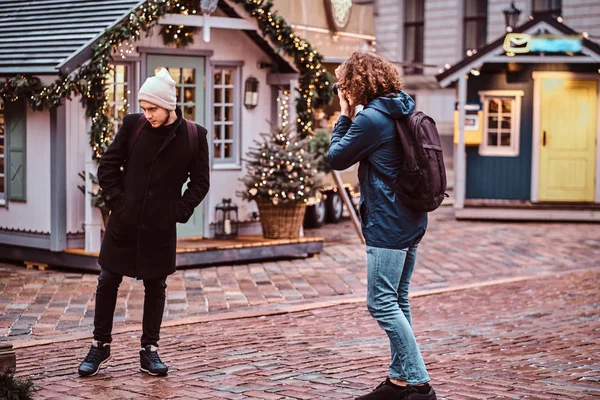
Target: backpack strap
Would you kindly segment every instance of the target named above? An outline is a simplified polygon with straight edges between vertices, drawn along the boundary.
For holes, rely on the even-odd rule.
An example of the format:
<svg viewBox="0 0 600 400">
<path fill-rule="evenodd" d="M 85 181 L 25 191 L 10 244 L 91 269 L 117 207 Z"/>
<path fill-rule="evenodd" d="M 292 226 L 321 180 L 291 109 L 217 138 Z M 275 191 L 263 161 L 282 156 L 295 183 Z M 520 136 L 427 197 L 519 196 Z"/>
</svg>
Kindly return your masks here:
<svg viewBox="0 0 600 400">
<path fill-rule="evenodd" d="M 195 158 L 198 151 L 198 131 L 197 127 L 195 123 L 191 121 L 185 120 L 187 129 L 188 137 L 188 141 L 192 158 Z"/>
<path fill-rule="evenodd" d="M 128 148 L 127 157 L 128 159 L 131 154 L 136 141 L 144 127 L 147 121 L 147 120 L 143 114 L 142 114 L 138 120 L 130 136 L 128 143 Z"/>
</svg>

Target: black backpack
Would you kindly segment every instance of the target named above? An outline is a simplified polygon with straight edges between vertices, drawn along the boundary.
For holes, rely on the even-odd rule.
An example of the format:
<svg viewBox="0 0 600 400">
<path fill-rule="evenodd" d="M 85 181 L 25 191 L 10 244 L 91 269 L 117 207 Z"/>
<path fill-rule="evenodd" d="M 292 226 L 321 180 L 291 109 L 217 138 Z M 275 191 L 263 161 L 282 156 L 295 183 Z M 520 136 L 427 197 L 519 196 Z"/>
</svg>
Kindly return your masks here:
<svg viewBox="0 0 600 400">
<path fill-rule="evenodd" d="M 446 175 L 440 139 L 434 120 L 420 111 L 416 111 L 399 120 L 395 120 L 396 129 L 399 136 L 403 158 L 403 164 L 399 174 L 395 181 L 393 182 L 373 168 L 379 178 L 395 192 L 405 206 L 415 211 L 428 212 L 435 210 L 440 206 L 446 194 Z"/>
</svg>

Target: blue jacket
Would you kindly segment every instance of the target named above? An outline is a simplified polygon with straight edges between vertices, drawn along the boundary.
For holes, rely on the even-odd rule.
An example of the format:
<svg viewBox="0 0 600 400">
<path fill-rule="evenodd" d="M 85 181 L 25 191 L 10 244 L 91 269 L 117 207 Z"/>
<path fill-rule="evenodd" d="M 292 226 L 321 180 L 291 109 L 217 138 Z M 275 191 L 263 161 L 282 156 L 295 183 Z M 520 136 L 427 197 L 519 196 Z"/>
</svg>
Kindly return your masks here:
<svg viewBox="0 0 600 400">
<path fill-rule="evenodd" d="M 397 249 L 403 249 L 419 242 L 427 228 L 427 213 L 414 211 L 406 207 L 386 184 L 371 169 L 376 168 L 378 172 L 393 181 L 402 178 L 399 174 L 402 162 L 399 139 L 393 120 L 401 118 L 414 110 L 414 100 L 404 92 L 400 92 L 394 97 L 380 97 L 369 102 L 353 120 L 345 116 L 340 117 L 334 129 L 328 154 L 328 161 L 334 170 L 344 170 L 360 161 L 358 174 L 361 196 L 359 209 L 361 217 L 363 235 L 368 246 Z"/>
</svg>

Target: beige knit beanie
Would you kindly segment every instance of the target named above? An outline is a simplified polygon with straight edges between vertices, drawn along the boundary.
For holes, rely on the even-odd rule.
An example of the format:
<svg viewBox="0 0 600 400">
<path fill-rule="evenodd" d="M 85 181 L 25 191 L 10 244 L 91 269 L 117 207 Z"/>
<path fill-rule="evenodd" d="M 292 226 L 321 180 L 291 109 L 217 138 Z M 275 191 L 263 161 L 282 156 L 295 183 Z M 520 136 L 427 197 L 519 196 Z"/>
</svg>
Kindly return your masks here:
<svg viewBox="0 0 600 400">
<path fill-rule="evenodd" d="M 144 100 L 170 111 L 175 110 L 176 104 L 176 84 L 167 70 L 163 68 L 153 77 L 148 77 L 140 89 L 138 95 L 138 100 Z"/>
</svg>

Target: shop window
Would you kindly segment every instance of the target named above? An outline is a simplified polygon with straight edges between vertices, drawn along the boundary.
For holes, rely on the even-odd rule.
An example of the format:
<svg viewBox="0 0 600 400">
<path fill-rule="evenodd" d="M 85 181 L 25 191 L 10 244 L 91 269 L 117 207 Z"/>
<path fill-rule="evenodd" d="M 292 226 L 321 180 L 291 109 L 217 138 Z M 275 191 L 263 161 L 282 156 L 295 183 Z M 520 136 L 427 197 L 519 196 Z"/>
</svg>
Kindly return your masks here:
<svg viewBox="0 0 600 400">
<path fill-rule="evenodd" d="M 557 17 L 562 15 L 562 0 L 532 0 L 532 15 L 535 17 L 548 16 Z"/>
<path fill-rule="evenodd" d="M 424 45 L 424 6 L 425 0 L 405 0 L 405 9 L 404 36 L 405 40 L 404 49 L 404 62 L 416 64 L 415 66 L 408 66 L 404 67 L 404 75 L 422 74 L 424 69 L 418 66 L 423 63 Z"/>
<path fill-rule="evenodd" d="M 223 66 L 215 65 L 213 71 L 213 158 L 215 165 L 238 165 L 240 161 L 240 137 L 239 130 L 240 86 L 239 67 Z"/>
<path fill-rule="evenodd" d="M 110 71 L 105 79 L 107 107 L 107 115 L 113 126 L 113 132 L 116 134 L 122 124 L 123 118 L 129 111 L 131 92 L 129 85 L 131 81 L 130 76 L 130 66 L 126 64 L 110 64 Z"/>
<path fill-rule="evenodd" d="M 464 0 L 464 7 L 463 30 L 463 49 L 465 52 L 469 50 L 478 49 L 484 46 L 487 40 L 487 18 L 488 0 Z"/>
<path fill-rule="evenodd" d="M 486 156 L 518 156 L 519 152 L 520 122 L 522 91 L 488 91 L 479 93 L 483 107 L 483 136 L 479 150 L 480 154 Z"/>
</svg>

